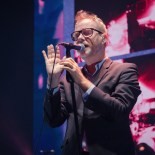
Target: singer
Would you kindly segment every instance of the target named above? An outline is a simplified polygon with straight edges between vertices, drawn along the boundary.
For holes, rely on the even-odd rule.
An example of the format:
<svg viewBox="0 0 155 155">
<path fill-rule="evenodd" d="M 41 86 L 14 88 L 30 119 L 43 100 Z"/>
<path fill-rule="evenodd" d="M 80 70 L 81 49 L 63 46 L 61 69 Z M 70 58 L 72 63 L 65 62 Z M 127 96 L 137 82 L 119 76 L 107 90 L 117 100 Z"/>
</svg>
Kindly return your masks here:
<svg viewBox="0 0 155 155">
<path fill-rule="evenodd" d="M 107 43 L 108 38 L 106 26 L 98 16 L 90 12 L 79 10 L 75 17 L 75 31 L 70 35 L 76 45 L 81 44 L 85 45 L 83 51 L 78 52 L 85 63 L 84 67 L 81 69 L 75 61 L 71 58 L 60 58 L 60 50 L 58 45 L 55 49 L 52 45 L 47 46 L 47 55 L 45 51 L 42 52 L 45 60 L 46 68 L 48 77 L 47 78 L 47 89 L 44 102 L 44 117 L 46 122 L 52 127 L 57 127 L 63 124 L 67 119 L 67 127 L 62 149 L 62 155 L 79 155 L 78 151 L 74 120 L 72 99 L 71 96 L 70 83 L 66 82 L 66 77 L 62 77 L 61 75 L 64 70 L 69 72 L 74 81 L 75 95 L 76 100 L 80 142 L 81 146 L 80 155 L 135 155 L 134 145 L 129 125 L 129 114 L 136 102 L 138 97 L 141 92 L 138 80 L 138 73 L 136 65 L 131 63 L 121 63 L 115 62 L 106 56 L 105 48 Z M 55 51 L 56 53 L 56 59 L 54 62 Z M 55 66 L 52 74 L 53 65 Z"/>
</svg>

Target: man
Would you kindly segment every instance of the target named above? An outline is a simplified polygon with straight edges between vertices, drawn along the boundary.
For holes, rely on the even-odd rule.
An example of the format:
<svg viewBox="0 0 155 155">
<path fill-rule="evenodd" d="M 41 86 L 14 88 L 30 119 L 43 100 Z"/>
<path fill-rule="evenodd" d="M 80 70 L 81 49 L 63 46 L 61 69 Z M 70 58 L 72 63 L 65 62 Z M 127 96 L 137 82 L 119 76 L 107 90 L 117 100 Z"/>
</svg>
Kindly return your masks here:
<svg viewBox="0 0 155 155">
<path fill-rule="evenodd" d="M 78 149 L 74 120 L 73 108 L 70 85 L 66 80 L 66 78 L 60 79 L 63 70 L 68 71 L 72 77 L 74 81 L 75 97 L 76 101 L 79 130 L 79 134 L 81 145 L 83 139 L 86 139 L 86 143 L 85 150 L 91 155 L 134 155 L 134 146 L 129 125 L 129 114 L 137 100 L 137 96 L 141 93 L 138 81 L 138 75 L 136 65 L 127 63 L 123 63 L 113 62 L 110 58 L 106 57 L 106 53 L 105 49 L 107 40 L 107 30 L 102 20 L 92 13 L 81 10 L 77 12 L 75 19 L 75 31 L 70 35 L 75 43 L 76 44 L 85 44 L 85 50 L 79 53 L 81 57 L 85 61 L 86 65 L 81 69 L 75 61 L 71 58 L 66 58 L 60 59 L 60 51 L 58 46 L 56 46 L 56 58 L 54 62 L 55 53 L 53 45 L 49 45 L 47 48 L 47 56 L 44 50 L 43 55 L 45 60 L 47 73 L 48 73 L 47 84 L 47 93 L 46 93 L 44 106 L 45 112 L 45 119 L 53 128 L 62 125 L 67 119 L 67 128 L 64 141 L 62 148 L 62 155 L 77 155 Z M 52 69 L 55 62 L 53 73 Z"/>
</svg>

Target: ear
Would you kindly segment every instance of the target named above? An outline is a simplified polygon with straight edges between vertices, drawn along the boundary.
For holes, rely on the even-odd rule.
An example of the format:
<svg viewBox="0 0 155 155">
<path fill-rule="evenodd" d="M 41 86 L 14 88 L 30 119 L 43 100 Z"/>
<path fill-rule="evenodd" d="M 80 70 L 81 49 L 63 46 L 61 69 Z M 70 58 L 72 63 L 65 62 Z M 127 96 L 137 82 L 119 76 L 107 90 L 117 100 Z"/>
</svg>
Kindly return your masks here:
<svg viewBox="0 0 155 155">
<path fill-rule="evenodd" d="M 103 38 L 102 42 L 105 43 L 106 43 L 106 38 Z"/>
<path fill-rule="evenodd" d="M 106 44 L 107 41 L 106 38 L 103 37 L 102 42 L 104 44 Z"/>
<path fill-rule="evenodd" d="M 102 43 L 105 44 L 106 43 L 106 39 L 102 33 Z"/>
</svg>

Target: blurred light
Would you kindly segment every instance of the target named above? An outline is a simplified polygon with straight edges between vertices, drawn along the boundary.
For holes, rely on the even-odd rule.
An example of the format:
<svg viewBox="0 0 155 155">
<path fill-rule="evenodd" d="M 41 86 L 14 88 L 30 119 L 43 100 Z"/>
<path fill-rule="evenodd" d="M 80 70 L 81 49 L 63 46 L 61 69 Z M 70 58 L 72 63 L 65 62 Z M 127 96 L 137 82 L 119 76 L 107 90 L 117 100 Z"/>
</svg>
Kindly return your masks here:
<svg viewBox="0 0 155 155">
<path fill-rule="evenodd" d="M 106 48 L 107 53 L 109 57 L 112 56 L 120 55 L 129 53 L 130 47 L 128 43 L 128 33 L 127 18 L 126 13 L 123 13 L 121 16 L 116 19 L 111 20 L 107 27 L 108 31 L 109 42 Z"/>
<path fill-rule="evenodd" d="M 42 0 L 38 0 L 38 12 L 40 15 L 43 14 L 44 6 L 45 6 L 45 2 Z"/>
<path fill-rule="evenodd" d="M 139 149 L 139 151 L 144 151 L 145 149 L 145 147 L 144 146 L 140 146 Z"/>
<path fill-rule="evenodd" d="M 41 89 L 43 88 L 43 75 L 41 73 L 38 77 L 38 88 Z"/>
<path fill-rule="evenodd" d="M 142 17 L 139 17 L 138 21 L 139 25 L 145 25 L 146 27 L 150 27 L 151 29 L 155 29 L 155 1 L 152 1 L 152 3 L 150 3 L 148 8 L 146 10 L 141 16 Z"/>
</svg>

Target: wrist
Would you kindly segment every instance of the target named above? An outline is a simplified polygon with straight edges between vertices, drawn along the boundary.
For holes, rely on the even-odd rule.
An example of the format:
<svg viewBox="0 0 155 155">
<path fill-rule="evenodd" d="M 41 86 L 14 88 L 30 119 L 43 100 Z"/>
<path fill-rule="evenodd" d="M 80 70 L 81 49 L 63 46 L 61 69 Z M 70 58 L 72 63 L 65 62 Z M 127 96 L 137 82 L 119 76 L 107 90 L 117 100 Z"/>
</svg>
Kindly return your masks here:
<svg viewBox="0 0 155 155">
<path fill-rule="evenodd" d="M 52 79 L 49 77 L 48 76 L 47 81 L 48 88 L 52 88 L 50 89 L 57 87 L 58 87 L 59 83 L 59 78 L 52 77 Z M 52 80 L 52 81 L 51 82 L 51 80 Z"/>
<path fill-rule="evenodd" d="M 79 84 L 80 88 L 85 92 L 86 91 L 93 85 L 88 79 L 83 79 L 85 80 L 81 80 Z"/>
</svg>

